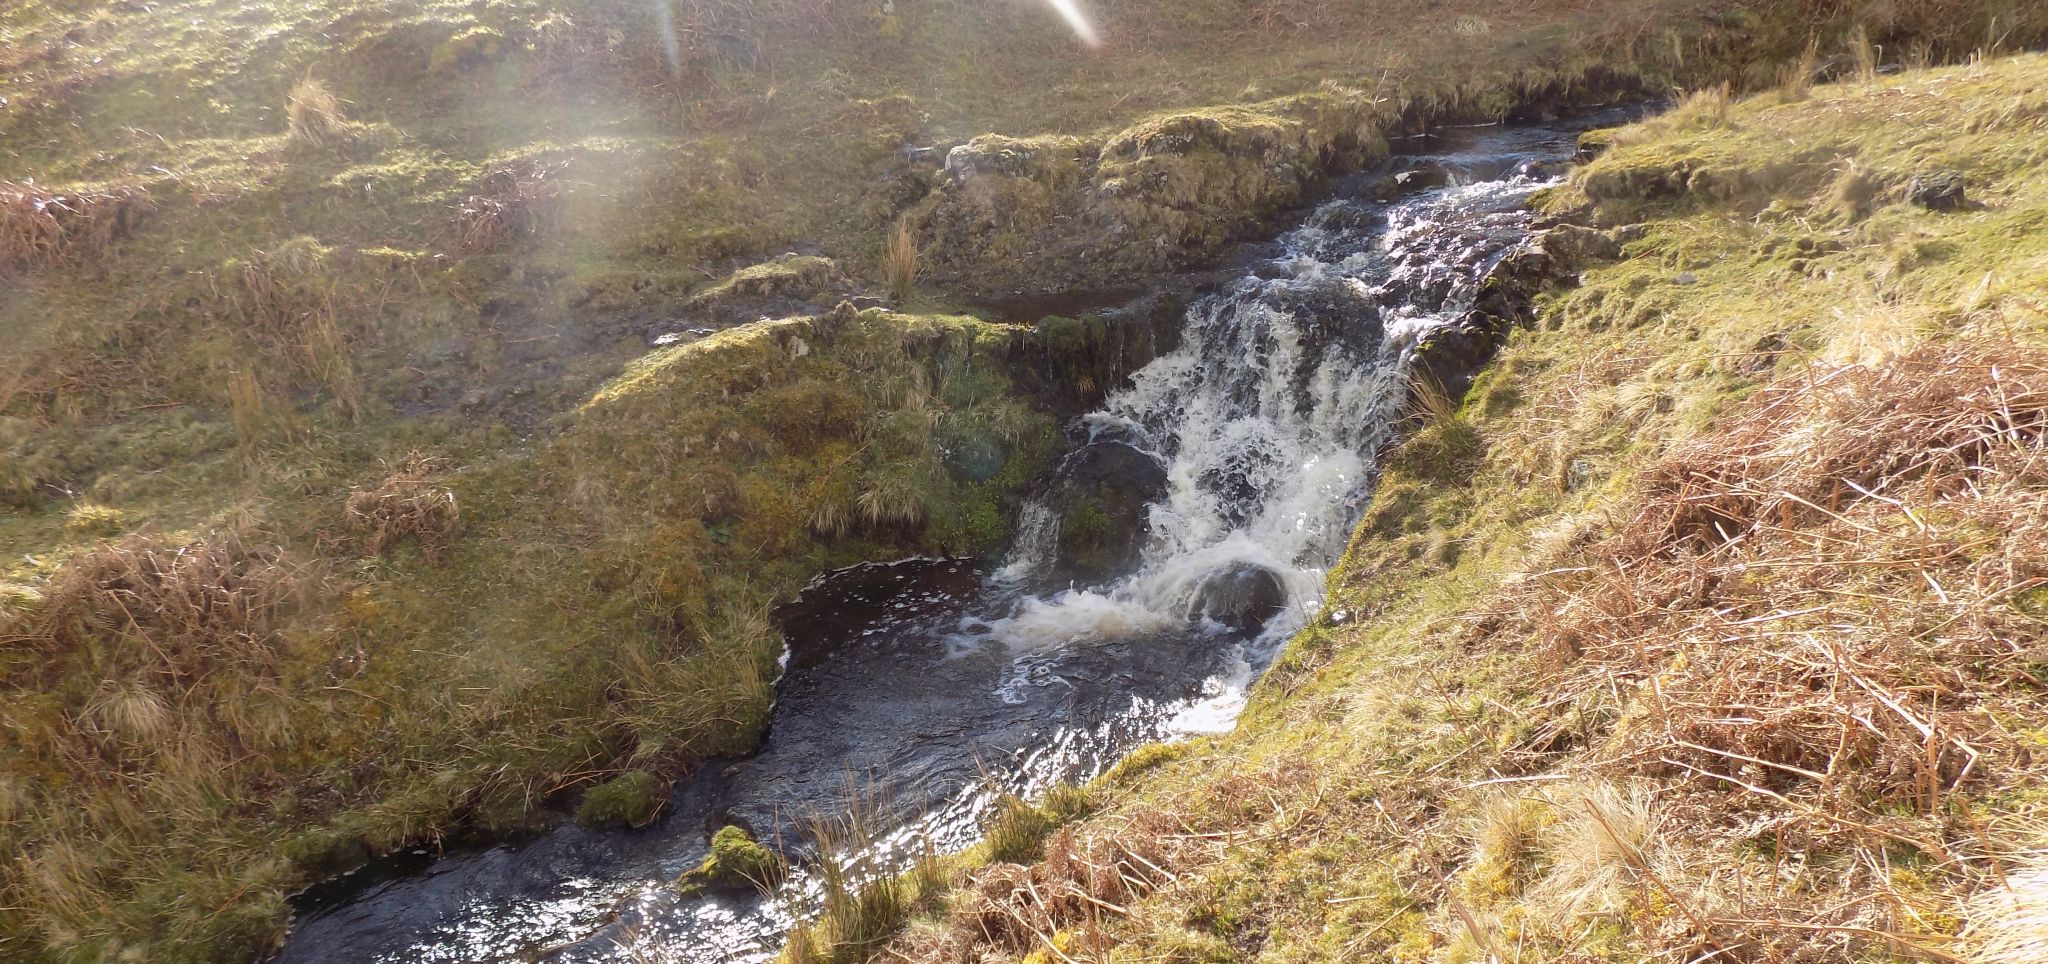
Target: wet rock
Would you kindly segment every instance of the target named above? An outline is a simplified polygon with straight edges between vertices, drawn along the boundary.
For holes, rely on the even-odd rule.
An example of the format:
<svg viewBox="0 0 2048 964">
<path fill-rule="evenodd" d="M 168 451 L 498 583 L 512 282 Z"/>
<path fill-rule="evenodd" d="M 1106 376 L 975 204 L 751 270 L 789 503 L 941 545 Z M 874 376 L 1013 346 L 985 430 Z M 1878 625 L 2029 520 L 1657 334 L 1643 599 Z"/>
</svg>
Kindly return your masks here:
<svg viewBox="0 0 2048 964">
<path fill-rule="evenodd" d="M 1528 326 L 1534 319 L 1533 297 L 1550 285 L 1570 275 L 1560 259 L 1552 256 L 1541 244 L 1531 240 L 1510 253 L 1484 278 L 1475 307 L 1464 317 L 1427 335 L 1417 347 L 1416 376 L 1442 387 L 1452 398 L 1461 398 L 1484 367 L 1501 348 L 1514 328 Z"/>
<path fill-rule="evenodd" d="M 1287 601 L 1287 593 L 1277 574 L 1265 567 L 1247 563 L 1237 563 L 1206 578 L 1198 585 L 1190 605 L 1190 614 L 1210 619 L 1246 633 L 1255 633 L 1283 609 Z"/>
<path fill-rule="evenodd" d="M 1060 467 L 1051 503 L 1060 520 L 1055 567 L 1084 579 L 1099 579 L 1121 574 L 1134 567 L 1150 534 L 1149 505 L 1165 494 L 1167 483 L 1165 468 L 1157 459 L 1122 440 L 1098 440 L 1080 449 Z"/>
<path fill-rule="evenodd" d="M 1556 226 L 1518 246 L 1486 275 L 1474 308 L 1463 318 L 1428 335 L 1418 347 L 1416 373 L 1441 386 L 1454 397 L 1462 397 L 1475 377 L 1501 348 L 1514 328 L 1530 326 L 1536 319 L 1535 296 L 1548 289 L 1573 283 L 1581 269 L 1624 257 L 1623 245 L 1642 236 L 1640 226 L 1601 230 L 1570 224 Z"/>
<path fill-rule="evenodd" d="M 1963 208 L 1967 204 L 1964 179 L 1960 172 L 1950 170 L 1918 174 L 1912 177 L 1907 187 L 1907 197 L 1914 204 L 1933 211 L 1953 211 Z"/>
<path fill-rule="evenodd" d="M 1374 200 L 1384 202 L 1445 186 L 1450 182 L 1450 172 L 1439 166 L 1432 165 L 1415 169 L 1397 172 L 1374 185 L 1371 196 Z"/>
<path fill-rule="evenodd" d="M 1183 315 L 1193 293 L 1179 286 L 1165 286 L 1121 307 L 1074 317 L 1054 316 L 1044 318 L 1031 328 L 1018 330 L 1009 349 L 1009 368 L 1023 390 L 1061 418 L 1073 417 L 1095 409 L 1107 394 L 1122 386 L 1133 372 L 1179 345 Z"/>
</svg>

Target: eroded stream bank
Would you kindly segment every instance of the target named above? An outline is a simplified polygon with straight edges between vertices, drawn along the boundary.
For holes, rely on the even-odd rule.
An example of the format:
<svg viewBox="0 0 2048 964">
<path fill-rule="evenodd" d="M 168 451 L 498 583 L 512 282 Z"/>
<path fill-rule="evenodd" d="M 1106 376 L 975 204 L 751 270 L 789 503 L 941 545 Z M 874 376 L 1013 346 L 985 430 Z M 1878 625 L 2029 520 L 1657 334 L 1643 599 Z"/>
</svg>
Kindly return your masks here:
<svg viewBox="0 0 2048 964">
<path fill-rule="evenodd" d="M 389 861 L 309 891 L 279 961 L 765 960 L 810 902 L 802 877 L 771 897 L 681 895 L 667 884 L 704 859 L 708 830 L 734 822 L 793 853 L 805 847 L 804 819 L 837 813 L 861 797 L 881 846 L 868 862 L 879 873 L 928 840 L 941 851 L 965 847 L 997 797 L 1097 775 L 1140 744 L 1225 726 L 1277 645 L 1307 619 L 1371 489 L 1374 456 L 1395 434 L 1418 344 L 1466 320 L 1480 302 L 1483 279 L 1531 230 L 1526 201 L 1570 159 L 1577 126 L 1463 132 L 1429 154 L 1408 158 L 1401 183 L 1355 177 L 1295 229 L 1232 260 L 1241 274 L 1187 308 L 1182 342 L 1069 427 L 1071 451 L 1031 504 L 1013 552 L 998 569 L 949 559 L 861 567 L 824 577 L 780 615 L 791 648 L 767 740 L 756 754 L 679 782 L 661 821 L 638 833 L 602 833 L 564 826 L 529 842 L 440 858 Z"/>
</svg>

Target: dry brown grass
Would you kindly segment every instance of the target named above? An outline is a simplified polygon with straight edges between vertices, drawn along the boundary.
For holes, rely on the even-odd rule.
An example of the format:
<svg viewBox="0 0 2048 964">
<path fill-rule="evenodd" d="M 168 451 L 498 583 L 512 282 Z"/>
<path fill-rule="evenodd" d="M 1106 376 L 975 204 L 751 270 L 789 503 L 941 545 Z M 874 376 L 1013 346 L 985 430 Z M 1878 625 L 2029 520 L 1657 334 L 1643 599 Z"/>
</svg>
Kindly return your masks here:
<svg viewBox="0 0 2048 964">
<path fill-rule="evenodd" d="M 0 276 L 20 270 L 87 263 L 104 257 L 115 242 L 131 233 L 155 207 L 147 191 L 139 186 L 61 190 L 44 188 L 31 181 L 0 181 Z"/>
<path fill-rule="evenodd" d="M 459 509 L 454 492 L 435 484 L 442 468 L 439 460 L 414 453 L 374 488 L 352 488 L 346 502 L 345 515 L 348 526 L 363 542 L 366 553 L 381 554 L 410 538 L 430 564 L 441 564 L 459 521 Z"/>
<path fill-rule="evenodd" d="M 1072 827 L 1061 829 L 1044 843 L 1044 858 L 1032 864 L 997 863 L 976 871 L 954 895 L 948 911 L 938 924 L 912 931 L 890 948 L 892 958 L 927 964 L 968 964 L 988 959 L 990 954 L 1022 956 L 1057 946 L 1064 953 L 1080 956 L 1107 947 L 1104 921 L 1123 916 L 1133 902 L 1173 881 L 1178 867 L 1191 845 L 1178 820 L 1162 811 L 1147 809 L 1079 835 Z"/>
<path fill-rule="evenodd" d="M 292 375 L 324 386 L 343 415 L 352 420 L 360 418 L 366 400 L 351 338 L 341 319 L 349 306 L 330 262 L 330 252 L 306 236 L 255 251 L 241 261 L 225 297 L 243 324 L 242 334 Z M 231 396 L 238 406 L 244 399 Z"/>
<path fill-rule="evenodd" d="M 1593 754 L 1595 766 L 1671 787 L 1669 809 L 1697 841 L 1769 834 L 1777 849 L 1873 855 L 1900 848 L 1932 863 L 1945 888 L 1968 891 L 1996 874 L 1996 843 L 1968 819 L 1961 798 L 2006 791 L 2038 776 L 2004 724 L 2044 687 L 2034 668 L 2046 636 L 2036 610 L 2048 565 L 2048 354 L 2005 342 L 1980 340 L 1927 346 L 1877 365 L 1816 369 L 1767 387 L 1717 429 L 1646 470 L 1626 520 L 1613 535 L 1562 558 L 1555 569 L 1510 591 L 1504 606 L 1479 624 L 1481 634 L 1534 639 L 1551 672 L 1550 691 L 1630 693 L 1623 724 Z M 1911 909 L 1868 902 L 1869 895 L 1894 893 L 1879 861 L 1822 888 L 1763 887 L 1737 895 L 1702 889 L 1700 920 L 1660 938 L 1691 949 L 1747 947 L 1731 959 L 1799 959 L 1792 948 L 1825 933 L 1834 947 L 1883 947 L 1937 955 Z M 1691 879 L 1714 878 L 1710 856 L 1696 855 Z"/>
<path fill-rule="evenodd" d="M 293 142 L 318 149 L 339 142 L 347 137 L 347 125 L 343 103 L 321 80 L 309 73 L 293 84 L 286 97 L 287 132 Z"/>
<path fill-rule="evenodd" d="M 106 681 L 142 680 L 172 688 L 184 688 L 223 668 L 244 672 L 275 668 L 278 633 L 287 614 L 304 599 L 317 580 L 280 548 L 249 543 L 236 533 L 223 533 L 186 544 L 140 533 L 79 556 L 64 567 L 47 588 L 41 605 L 8 638 L 53 653 L 86 653 Z M 116 713 L 134 719 L 148 714 Z"/>
<path fill-rule="evenodd" d="M 874 959 L 908 961 L 917 964 L 977 964 L 992 960 L 1106 961 L 1132 911 L 1150 896 L 1179 888 L 1226 855 L 1234 833 L 1224 830 L 1275 814 L 1274 802 L 1317 782 L 1318 774 L 1297 760 L 1247 768 L 1191 792 L 1170 804 L 1151 802 L 1125 808 L 1078 825 L 1057 828 L 1036 847 L 1031 864 L 998 861 L 975 870 L 955 885 L 944 912 L 911 928 Z M 1287 822 L 1286 831 L 1309 833 L 1321 822 L 1296 812 Z M 1000 821 L 989 829 L 992 844 L 1007 832 Z"/>
<path fill-rule="evenodd" d="M 899 302 L 907 300 L 913 292 L 920 269 L 920 255 L 916 235 L 907 219 L 897 223 L 890 233 L 887 241 L 884 259 L 885 279 L 892 295 Z"/>
<path fill-rule="evenodd" d="M 480 178 L 475 191 L 458 204 L 453 224 L 456 246 L 465 254 L 482 254 L 541 235 L 555 224 L 560 212 L 562 196 L 560 177 L 563 169 L 561 164 L 525 163 L 492 171 Z"/>
</svg>

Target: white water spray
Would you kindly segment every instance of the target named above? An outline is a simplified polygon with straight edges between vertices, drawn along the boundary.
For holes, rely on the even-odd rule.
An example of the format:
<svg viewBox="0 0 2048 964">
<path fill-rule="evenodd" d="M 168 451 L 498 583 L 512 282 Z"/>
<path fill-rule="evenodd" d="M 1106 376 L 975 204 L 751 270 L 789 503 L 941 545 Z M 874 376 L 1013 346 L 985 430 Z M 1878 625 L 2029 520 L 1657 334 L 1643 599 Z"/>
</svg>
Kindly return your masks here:
<svg viewBox="0 0 2048 964">
<path fill-rule="evenodd" d="M 1139 370 L 1130 386 L 1083 420 L 1092 437 L 1119 439 L 1163 461 L 1168 488 L 1150 508 L 1151 537 L 1134 572 L 1107 585 L 1027 599 L 990 634 L 1018 659 L 1005 690 L 1029 686 L 1037 655 L 1071 646 L 1192 627 L 1223 631 L 1209 616 L 1219 595 L 1252 592 L 1278 605 L 1245 655 L 1246 670 L 1189 713 L 1198 729 L 1227 725 L 1254 674 L 1250 666 L 1311 619 L 1320 604 L 1327 570 L 1341 554 L 1370 491 L 1376 453 L 1390 438 L 1405 400 L 1415 347 L 1422 336 L 1469 311 L 1485 272 L 1527 228 L 1521 204 L 1542 181 L 1519 177 L 1441 190 L 1388 208 L 1368 232 L 1358 228 L 1369 210 L 1354 202 L 1334 202 L 1286 238 L 1274 267 L 1192 307 L 1182 347 Z M 1058 518 L 1047 505 L 1034 502 L 1023 511 L 1020 540 L 1003 575 L 1018 579 L 1047 569 L 1058 545 Z"/>
</svg>

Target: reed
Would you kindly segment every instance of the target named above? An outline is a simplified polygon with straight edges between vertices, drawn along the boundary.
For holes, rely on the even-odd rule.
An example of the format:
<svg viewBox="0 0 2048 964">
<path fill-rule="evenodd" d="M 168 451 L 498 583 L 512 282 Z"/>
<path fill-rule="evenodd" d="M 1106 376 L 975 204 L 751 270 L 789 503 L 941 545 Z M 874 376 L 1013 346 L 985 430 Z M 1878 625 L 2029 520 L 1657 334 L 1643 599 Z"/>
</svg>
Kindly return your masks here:
<svg viewBox="0 0 2048 964">
<path fill-rule="evenodd" d="M 884 267 L 885 279 L 893 298 L 900 303 L 908 301 L 914 292 L 916 281 L 920 272 L 920 254 L 916 236 L 909 221 L 900 219 L 889 233 L 884 254 Z"/>
</svg>

